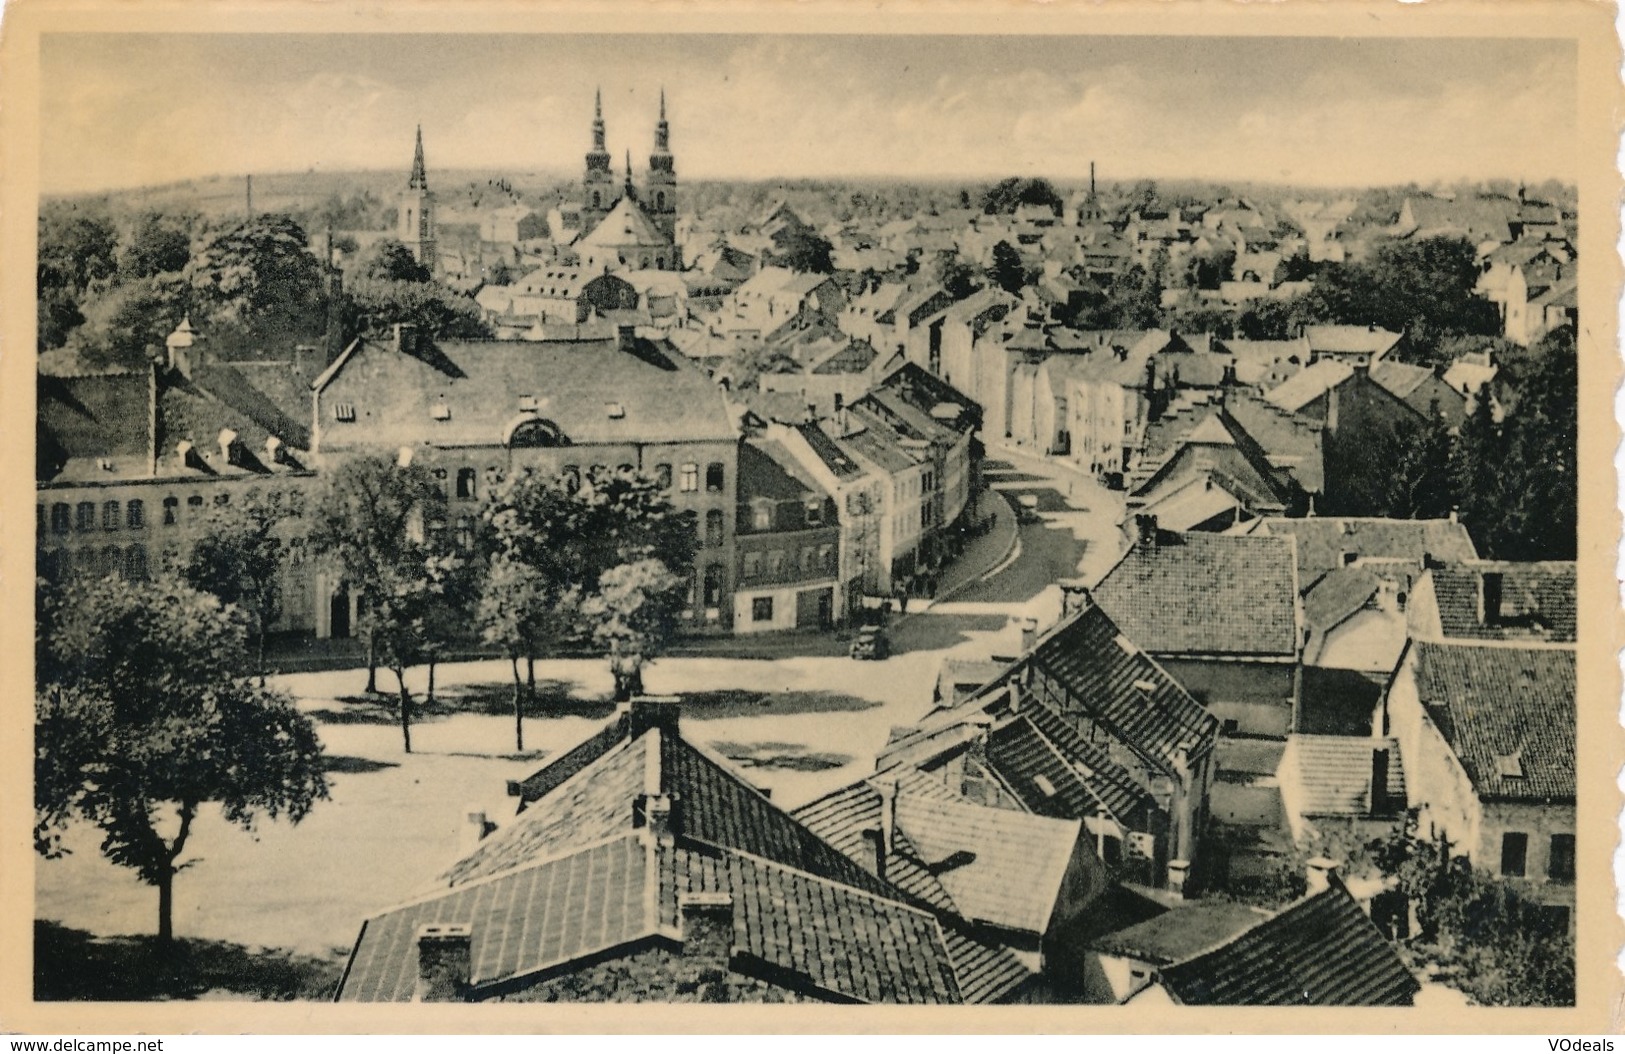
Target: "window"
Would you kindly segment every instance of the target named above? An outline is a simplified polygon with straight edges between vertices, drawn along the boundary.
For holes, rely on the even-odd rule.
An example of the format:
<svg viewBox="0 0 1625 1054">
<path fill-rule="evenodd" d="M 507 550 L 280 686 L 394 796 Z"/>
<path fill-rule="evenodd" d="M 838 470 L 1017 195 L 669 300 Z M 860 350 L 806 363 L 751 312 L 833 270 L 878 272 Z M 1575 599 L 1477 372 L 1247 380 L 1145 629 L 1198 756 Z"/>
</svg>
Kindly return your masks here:
<svg viewBox="0 0 1625 1054">
<path fill-rule="evenodd" d="M 819 561 L 824 570 L 828 572 L 832 572 L 836 570 L 836 560 L 834 546 L 826 544 L 819 547 Z"/>
<path fill-rule="evenodd" d="M 471 499 L 475 497 L 477 492 L 477 471 L 472 468 L 462 468 L 457 471 L 456 484 L 456 496 L 460 499 Z"/>
<path fill-rule="evenodd" d="M 96 515 L 96 505 L 92 502 L 82 502 L 77 505 L 76 514 L 76 529 L 80 531 L 91 531 L 95 529 Z"/>
<path fill-rule="evenodd" d="M 808 526 L 821 526 L 823 515 L 823 502 L 815 499 L 805 502 L 805 519 Z"/>
<path fill-rule="evenodd" d="M 706 512 L 705 520 L 705 545 L 714 547 L 723 545 L 724 523 L 723 513 L 719 510 L 713 509 Z"/>
<path fill-rule="evenodd" d="M 54 503 L 51 508 L 51 528 L 53 533 L 64 534 L 70 530 L 70 506 L 66 503 Z"/>
<path fill-rule="evenodd" d="M 215 495 L 214 502 L 215 506 L 226 506 L 230 501 L 230 493 L 222 492 Z"/>
<path fill-rule="evenodd" d="M 472 517 L 465 515 L 457 517 L 456 526 L 456 545 L 465 551 L 473 547 L 473 524 Z"/>
<path fill-rule="evenodd" d="M 148 576 L 148 558 L 146 548 L 140 545 L 129 547 L 125 555 L 124 570 L 125 577 L 132 581 L 144 581 Z"/>
<path fill-rule="evenodd" d="M 754 505 L 752 509 L 752 525 L 754 530 L 767 531 L 772 529 L 772 505 L 762 502 Z"/>
<path fill-rule="evenodd" d="M 187 500 L 188 507 L 195 512 L 203 508 L 204 502 L 202 496 L 194 494 L 189 496 Z"/>
<path fill-rule="evenodd" d="M 804 575 L 812 575 L 816 573 L 819 566 L 817 549 L 813 547 L 808 547 L 801 550 L 801 570 Z"/>
<path fill-rule="evenodd" d="M 776 576 L 783 573 L 785 565 L 785 552 L 782 550 L 775 549 L 769 551 L 767 555 L 767 563 L 769 573 Z"/>
<path fill-rule="evenodd" d="M 760 597 L 752 599 L 752 622 L 768 622 L 773 620 L 773 597 Z"/>
<path fill-rule="evenodd" d="M 672 482 L 672 466 L 668 463 L 660 463 L 655 466 L 655 476 L 659 486 L 663 489 L 670 489 Z"/>
<path fill-rule="evenodd" d="M 1340 562 L 1345 567 L 1353 565 L 1359 557 L 1359 553 L 1352 551 L 1342 551 L 1340 554 Z"/>
<path fill-rule="evenodd" d="M 343 422 L 354 422 L 356 419 L 356 412 L 354 404 L 344 403 L 336 403 L 334 406 L 334 417 L 336 421 Z"/>
<path fill-rule="evenodd" d="M 144 512 L 144 502 L 138 499 L 129 501 L 126 506 L 126 528 L 133 530 L 143 529 L 145 525 Z"/>
<path fill-rule="evenodd" d="M 1501 860 L 1500 872 L 1503 876 L 1520 877 L 1525 876 L 1525 870 L 1528 838 L 1527 834 L 1520 832 L 1505 832 L 1502 839 Z"/>
<path fill-rule="evenodd" d="M 710 610 L 720 606 L 722 587 L 722 578 L 721 567 L 715 564 L 706 566 L 704 574 L 704 606 Z"/>
<path fill-rule="evenodd" d="M 724 488 L 724 467 L 722 463 L 712 462 L 706 468 L 706 488 L 708 492 L 721 492 Z"/>
<path fill-rule="evenodd" d="M 36 533 L 41 534 L 45 533 L 46 525 L 46 517 L 45 506 L 39 503 L 36 507 Z"/>
<path fill-rule="evenodd" d="M 1572 882 L 1575 877 L 1575 836 L 1571 834 L 1553 834 L 1551 837 L 1548 864 L 1548 876 L 1551 880 L 1559 882 Z"/>
<path fill-rule="evenodd" d="M 698 466 L 694 463 L 685 463 L 680 466 L 679 488 L 681 492 L 694 492 L 698 490 Z"/>
<path fill-rule="evenodd" d="M 746 578 L 754 578 L 760 574 L 762 565 L 761 553 L 756 552 L 746 552 L 743 557 L 743 573 Z"/>
</svg>

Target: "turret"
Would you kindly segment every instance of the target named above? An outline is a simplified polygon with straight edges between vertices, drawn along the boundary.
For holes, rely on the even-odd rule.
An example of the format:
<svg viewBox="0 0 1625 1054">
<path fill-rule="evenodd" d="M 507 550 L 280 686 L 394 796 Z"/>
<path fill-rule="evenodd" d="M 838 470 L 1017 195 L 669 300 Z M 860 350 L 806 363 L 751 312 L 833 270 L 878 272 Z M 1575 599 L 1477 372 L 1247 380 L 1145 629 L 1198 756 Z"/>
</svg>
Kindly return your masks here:
<svg viewBox="0 0 1625 1054">
<path fill-rule="evenodd" d="M 653 151 L 650 156 L 643 205 L 650 218 L 669 240 L 675 241 L 677 190 L 673 156 L 670 149 L 664 90 L 660 94 L 659 120 L 656 126 Z"/>
<path fill-rule="evenodd" d="M 436 269 L 437 257 L 433 194 L 428 188 L 421 124 L 417 129 L 414 156 L 407 189 L 403 193 L 399 208 L 398 239 L 411 250 L 416 261 L 432 272 Z"/>
<path fill-rule="evenodd" d="M 611 169 L 611 159 L 606 147 L 606 132 L 601 100 L 601 90 L 595 93 L 594 119 L 592 123 L 592 148 L 585 156 L 585 167 L 582 190 L 582 233 L 590 232 L 607 213 L 614 203 L 613 180 Z"/>
</svg>

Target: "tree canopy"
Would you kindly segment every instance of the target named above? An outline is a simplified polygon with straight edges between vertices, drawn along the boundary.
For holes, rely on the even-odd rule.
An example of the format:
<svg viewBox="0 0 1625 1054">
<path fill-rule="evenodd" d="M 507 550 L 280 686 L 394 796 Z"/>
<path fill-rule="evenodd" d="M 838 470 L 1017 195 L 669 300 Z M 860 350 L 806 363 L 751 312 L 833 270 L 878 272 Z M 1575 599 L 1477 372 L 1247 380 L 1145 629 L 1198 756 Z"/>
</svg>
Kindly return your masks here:
<svg viewBox="0 0 1625 1054">
<path fill-rule="evenodd" d="M 36 849 L 49 856 L 61 852 L 60 831 L 71 817 L 80 816 L 103 829 L 103 853 L 115 864 L 131 868 L 159 891 L 159 938 L 172 937 L 172 883 L 202 805 L 217 804 L 226 820 L 250 830 L 260 818 L 300 821 L 328 793 L 315 726 L 284 695 L 264 690 L 240 675 L 239 662 L 245 650 L 246 620 L 241 611 L 170 577 L 138 584 L 111 577 L 75 583 L 56 604 L 36 701 Z"/>
<path fill-rule="evenodd" d="M 1063 201 L 1052 185 L 1046 180 L 1039 178 L 1023 179 L 1019 177 L 1009 177 L 998 182 L 983 193 L 980 202 L 981 211 L 989 215 L 1014 213 L 1019 206 L 1026 205 L 1047 207 L 1058 217 L 1063 209 Z"/>
</svg>

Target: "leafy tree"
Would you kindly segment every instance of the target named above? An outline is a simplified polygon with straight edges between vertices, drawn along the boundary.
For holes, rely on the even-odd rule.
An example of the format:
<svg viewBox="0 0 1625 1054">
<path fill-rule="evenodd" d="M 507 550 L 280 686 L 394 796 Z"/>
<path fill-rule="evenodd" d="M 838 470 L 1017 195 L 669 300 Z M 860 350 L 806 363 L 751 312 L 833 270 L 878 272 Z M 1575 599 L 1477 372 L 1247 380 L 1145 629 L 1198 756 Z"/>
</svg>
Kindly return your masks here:
<svg viewBox="0 0 1625 1054">
<path fill-rule="evenodd" d="M 608 649 L 609 663 L 616 682 L 616 700 L 625 700 L 642 693 L 642 670 L 648 661 L 658 656 L 675 632 L 679 612 L 683 604 L 685 579 L 675 574 L 659 559 L 647 557 L 613 567 L 601 577 L 598 591 L 582 604 L 582 615 L 591 623 L 594 640 Z"/>
<path fill-rule="evenodd" d="M 132 868 L 159 892 L 158 937 L 166 945 L 172 938 L 173 882 L 202 806 L 217 803 L 225 819 L 251 831 L 261 817 L 299 822 L 327 792 L 316 729 L 285 695 L 260 688 L 238 674 L 237 664 L 245 646 L 246 622 L 240 611 L 173 578 L 133 584 L 111 577 L 73 586 L 60 605 L 35 706 L 36 848 L 46 856 L 64 853 L 59 834 L 70 817 L 79 816 L 102 828 L 102 852 L 115 864 Z"/>
<path fill-rule="evenodd" d="M 129 282 L 114 289 L 90 307 L 90 317 L 81 331 L 79 343 L 87 359 L 100 364 L 134 369 L 144 367 L 152 355 L 161 350 L 168 335 L 190 311 L 191 290 L 183 276 L 172 274 L 159 274 Z"/>
<path fill-rule="evenodd" d="M 770 255 L 771 262 L 798 272 L 827 274 L 835 270 L 832 258 L 833 247 L 830 242 L 813 230 L 805 228 L 794 228 L 787 230 L 778 251 Z"/>
<path fill-rule="evenodd" d="M 214 323 L 261 331 L 278 330 L 299 334 L 320 333 L 325 323 L 325 297 L 321 262 L 309 251 L 306 232 L 287 215 L 267 214 L 238 225 L 216 236 L 198 256 L 191 280 L 197 304 Z"/>
<path fill-rule="evenodd" d="M 1327 435 L 1325 441 L 1326 476 L 1329 481 L 1323 510 L 1328 514 L 1406 518 L 1436 518 L 1450 511 L 1451 478 L 1450 465 L 1451 437 L 1442 423 L 1405 419 L 1388 429 L 1360 434 L 1357 444 L 1345 436 Z"/>
<path fill-rule="evenodd" d="M 314 510 L 310 539 L 313 550 L 331 560 L 362 603 L 358 629 L 367 643 L 369 670 L 367 691 L 376 692 L 376 663 L 382 658 L 398 674 L 399 716 L 406 753 L 411 753 L 411 698 L 401 675 L 418 654 L 428 597 L 437 587 L 438 555 L 427 526 L 444 522 L 444 493 L 430 472 L 417 464 L 405 464 L 382 454 L 366 454 L 346 460 L 333 469 Z"/>
<path fill-rule="evenodd" d="M 39 291 L 37 306 L 37 350 L 44 351 L 64 346 L 73 331 L 86 321 L 73 292 L 67 289 L 58 287 Z"/>
<path fill-rule="evenodd" d="M 994 283 L 1007 292 L 1014 294 L 1019 293 L 1026 283 L 1026 274 L 1020 254 L 1009 242 L 1002 240 L 994 245 L 992 252 L 992 264 L 990 276 Z"/>
<path fill-rule="evenodd" d="M 111 277 L 117 270 L 118 235 L 112 220 L 97 210 L 83 210 L 70 203 L 43 208 L 38 223 L 37 279 L 40 290 L 59 289 L 82 292 L 95 282 Z"/>
<path fill-rule="evenodd" d="M 1009 177 L 994 185 L 983 194 L 980 204 L 983 213 L 989 215 L 1014 213 L 1019 206 L 1028 205 L 1047 207 L 1056 215 L 1060 215 L 1064 204 L 1060 196 L 1049 182 L 1041 178 L 1025 179 Z"/>
<path fill-rule="evenodd" d="M 1236 251 L 1232 248 L 1223 248 L 1204 253 L 1191 255 L 1182 281 L 1187 287 L 1208 290 L 1217 290 L 1222 282 L 1229 280 L 1236 260 Z"/>
<path fill-rule="evenodd" d="M 350 283 L 346 291 L 346 332 L 380 337 L 388 334 L 396 323 L 409 323 L 431 337 L 449 339 L 477 339 L 491 336 L 491 332 L 473 299 L 436 283 L 374 278 L 358 278 Z"/>
<path fill-rule="evenodd" d="M 523 723 L 527 693 L 534 704 L 534 657 L 558 615 L 574 607 L 556 602 L 555 591 L 541 569 L 529 565 L 505 551 L 492 559 L 483 582 L 476 609 L 476 620 L 487 643 L 500 647 L 510 662 L 513 679 L 513 703 L 516 751 L 524 752 Z M 527 661 L 529 670 L 528 691 L 520 672 L 520 659 Z"/>
<path fill-rule="evenodd" d="M 426 283 L 432 280 L 431 272 L 417 260 L 407 246 L 398 240 L 391 238 L 385 238 L 373 243 L 360 257 L 357 268 L 357 277 L 364 279 L 404 282 Z"/>
<path fill-rule="evenodd" d="M 242 610 L 250 619 L 256 658 L 255 667 L 261 687 L 265 685 L 265 645 L 267 630 L 281 612 L 280 574 L 287 548 L 277 530 L 280 518 L 268 503 L 252 499 L 213 509 L 181 572 L 188 584 Z"/>
<path fill-rule="evenodd" d="M 129 240 L 119 255 L 119 271 L 124 277 L 137 279 L 181 271 L 189 264 L 191 256 L 191 241 L 188 226 L 185 221 L 150 210 L 137 220 Z"/>
</svg>

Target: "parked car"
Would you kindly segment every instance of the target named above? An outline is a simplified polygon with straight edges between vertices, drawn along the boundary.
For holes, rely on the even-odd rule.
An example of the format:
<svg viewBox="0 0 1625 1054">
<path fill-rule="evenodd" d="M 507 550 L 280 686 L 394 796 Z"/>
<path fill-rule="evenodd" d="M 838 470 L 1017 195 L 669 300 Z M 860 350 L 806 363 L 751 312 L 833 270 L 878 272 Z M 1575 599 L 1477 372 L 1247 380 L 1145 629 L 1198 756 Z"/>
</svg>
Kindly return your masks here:
<svg viewBox="0 0 1625 1054">
<path fill-rule="evenodd" d="M 852 641 L 849 653 L 852 659 L 883 660 L 889 656 L 889 640 L 884 632 L 877 628 L 866 628 L 859 631 Z"/>
</svg>

